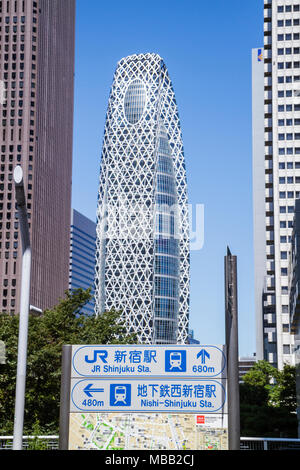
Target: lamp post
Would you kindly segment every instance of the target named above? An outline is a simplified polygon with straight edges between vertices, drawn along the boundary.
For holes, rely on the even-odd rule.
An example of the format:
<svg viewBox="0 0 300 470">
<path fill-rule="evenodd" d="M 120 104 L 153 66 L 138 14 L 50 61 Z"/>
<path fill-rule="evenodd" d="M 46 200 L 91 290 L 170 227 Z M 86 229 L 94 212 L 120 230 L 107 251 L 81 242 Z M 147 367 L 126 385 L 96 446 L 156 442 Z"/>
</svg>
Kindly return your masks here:
<svg viewBox="0 0 300 470">
<path fill-rule="evenodd" d="M 17 166 L 14 171 L 15 192 L 18 211 L 18 217 L 22 241 L 22 268 L 21 283 L 20 306 L 19 331 L 18 346 L 18 360 L 17 365 L 16 388 L 14 427 L 13 450 L 22 450 L 24 418 L 25 392 L 26 376 L 27 354 L 28 329 L 30 288 L 31 266 L 31 254 L 30 237 L 28 223 L 24 185 L 23 178 L 23 172 L 21 166 Z"/>
</svg>

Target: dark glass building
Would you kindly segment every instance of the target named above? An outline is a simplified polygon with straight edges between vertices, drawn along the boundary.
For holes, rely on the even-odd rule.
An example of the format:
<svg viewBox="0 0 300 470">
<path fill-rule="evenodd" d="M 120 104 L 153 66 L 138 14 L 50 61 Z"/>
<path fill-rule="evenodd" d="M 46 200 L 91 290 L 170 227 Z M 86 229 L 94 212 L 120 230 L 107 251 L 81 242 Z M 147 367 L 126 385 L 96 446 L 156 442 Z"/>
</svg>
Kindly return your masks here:
<svg viewBox="0 0 300 470">
<path fill-rule="evenodd" d="M 70 291 L 81 287 L 85 289 L 92 288 L 91 293 L 92 297 L 90 302 L 86 304 L 82 311 L 89 315 L 94 315 L 94 285 L 95 263 L 96 223 L 92 221 L 77 211 L 73 209 L 71 217 L 70 250 L 69 286 Z"/>
</svg>

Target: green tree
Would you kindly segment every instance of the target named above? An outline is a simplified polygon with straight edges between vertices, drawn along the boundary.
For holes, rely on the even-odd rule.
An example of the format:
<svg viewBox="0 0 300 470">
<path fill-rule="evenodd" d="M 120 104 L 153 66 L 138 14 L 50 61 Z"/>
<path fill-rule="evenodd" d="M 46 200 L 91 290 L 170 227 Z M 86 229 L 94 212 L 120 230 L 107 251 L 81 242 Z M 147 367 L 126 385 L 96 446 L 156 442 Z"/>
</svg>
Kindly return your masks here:
<svg viewBox="0 0 300 470">
<path fill-rule="evenodd" d="M 285 365 L 283 370 L 278 381 L 277 388 L 277 400 L 278 406 L 282 407 L 285 409 L 290 411 L 290 413 L 294 413 L 297 407 L 296 385 L 296 367 L 289 365 Z"/>
<path fill-rule="evenodd" d="M 133 335 L 127 335 L 125 327 L 120 318 L 120 313 L 114 310 L 106 312 L 99 316 L 87 316 L 82 312 L 82 308 L 90 299 L 90 290 L 78 289 L 72 292 L 66 292 L 66 297 L 54 308 L 46 311 L 40 317 L 29 315 L 27 369 L 24 423 L 24 434 L 32 434 L 37 422 L 42 433 L 58 433 L 60 394 L 61 367 L 62 345 L 67 344 L 134 344 L 137 338 Z M 12 433 L 13 429 L 16 376 L 19 320 L 18 316 L 12 316 L 3 313 L 0 317 L 0 338 L 6 343 L 7 359 L 5 365 L 0 365 L 0 433 L 5 434 Z"/>
<path fill-rule="evenodd" d="M 241 435 L 255 437 L 297 437 L 296 398 L 296 388 L 295 367 L 286 364 L 281 372 L 265 361 L 258 361 L 254 366 L 243 378 L 243 382 L 240 386 Z"/>
</svg>

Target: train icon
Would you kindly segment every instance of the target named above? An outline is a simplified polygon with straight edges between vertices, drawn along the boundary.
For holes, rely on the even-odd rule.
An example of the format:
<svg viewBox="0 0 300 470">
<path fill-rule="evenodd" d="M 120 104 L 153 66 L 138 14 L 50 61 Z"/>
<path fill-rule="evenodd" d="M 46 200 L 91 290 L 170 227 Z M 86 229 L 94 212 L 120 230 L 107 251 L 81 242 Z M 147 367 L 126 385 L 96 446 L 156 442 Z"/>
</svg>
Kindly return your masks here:
<svg viewBox="0 0 300 470">
<path fill-rule="evenodd" d="M 118 402 L 123 402 L 125 405 L 126 403 L 126 387 L 124 386 L 117 386 L 115 389 L 115 404 Z"/>
<path fill-rule="evenodd" d="M 186 350 L 166 350 L 165 353 L 165 371 L 168 372 L 180 373 L 181 372 L 186 372 Z"/>
<path fill-rule="evenodd" d="M 117 383 L 119 384 L 110 384 L 110 406 L 118 407 L 129 406 L 131 405 L 131 384 L 123 384 Z"/>
<path fill-rule="evenodd" d="M 180 352 L 171 352 L 170 357 L 170 369 L 177 368 L 178 368 L 181 370 L 182 357 Z"/>
</svg>

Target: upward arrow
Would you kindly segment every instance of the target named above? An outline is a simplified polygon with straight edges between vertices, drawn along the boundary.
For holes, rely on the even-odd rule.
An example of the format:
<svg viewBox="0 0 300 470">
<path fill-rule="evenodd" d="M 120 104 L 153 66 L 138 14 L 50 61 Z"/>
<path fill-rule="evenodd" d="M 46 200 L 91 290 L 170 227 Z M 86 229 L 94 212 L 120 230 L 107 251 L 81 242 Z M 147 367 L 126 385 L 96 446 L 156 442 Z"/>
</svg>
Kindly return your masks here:
<svg viewBox="0 0 300 470">
<path fill-rule="evenodd" d="M 210 354 L 204 349 L 202 349 L 197 355 L 197 360 L 200 356 L 201 358 L 201 363 L 204 364 L 205 364 L 206 356 L 209 360 L 210 356 Z"/>
</svg>

